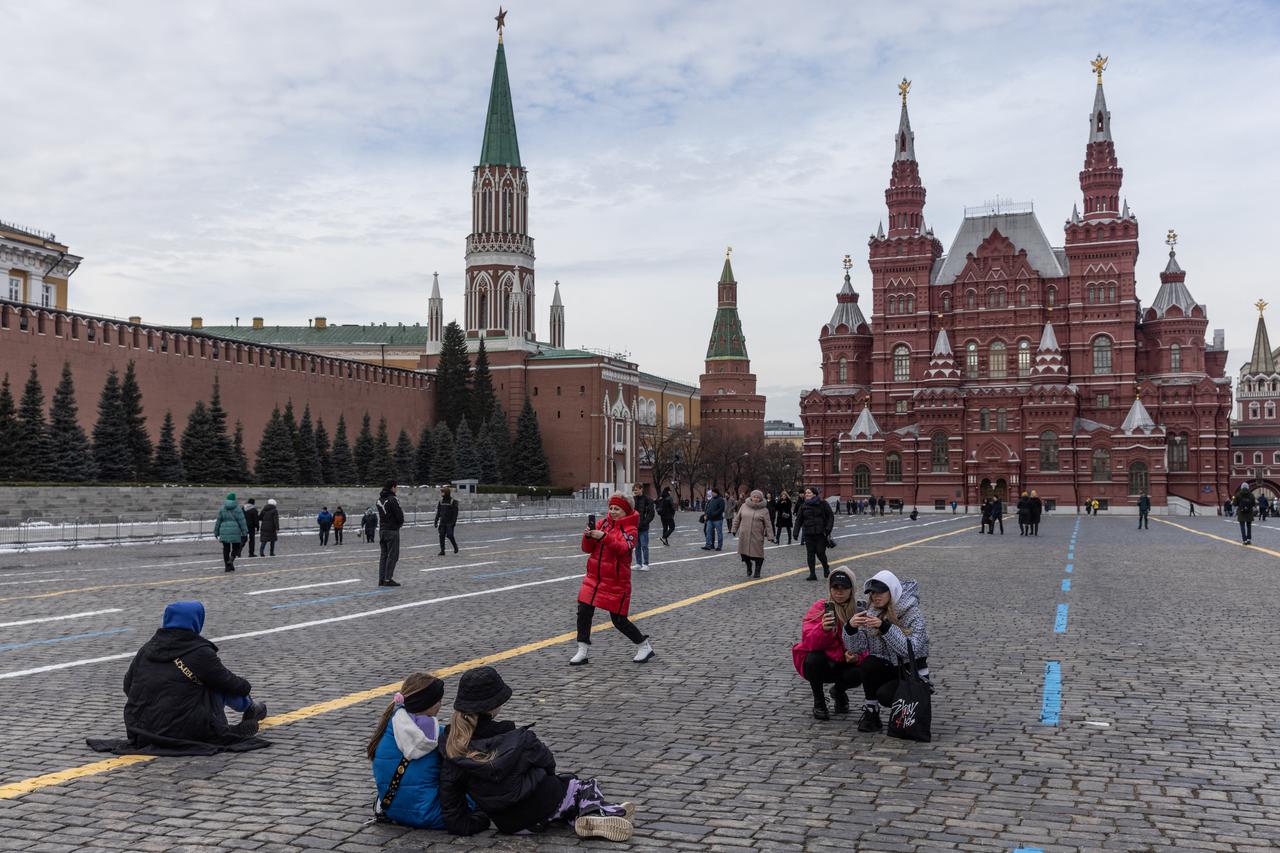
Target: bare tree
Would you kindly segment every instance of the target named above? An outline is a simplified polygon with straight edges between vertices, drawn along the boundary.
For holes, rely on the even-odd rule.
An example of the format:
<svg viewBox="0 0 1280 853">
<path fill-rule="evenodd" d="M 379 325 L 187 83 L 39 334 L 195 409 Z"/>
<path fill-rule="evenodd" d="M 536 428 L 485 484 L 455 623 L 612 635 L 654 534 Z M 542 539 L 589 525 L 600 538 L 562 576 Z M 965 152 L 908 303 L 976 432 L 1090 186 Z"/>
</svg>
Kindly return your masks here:
<svg viewBox="0 0 1280 853">
<path fill-rule="evenodd" d="M 705 447 L 699 432 L 692 429 L 673 430 L 669 438 L 671 446 L 672 468 L 676 484 L 676 497 L 679 502 L 683 489 L 687 487 L 691 502 L 698 489 L 708 483 L 708 461 Z"/>
<path fill-rule="evenodd" d="M 790 443 L 778 443 L 764 446 L 754 464 L 754 472 L 757 478 L 757 484 L 762 485 L 776 494 L 785 489 L 794 493 L 802 478 L 803 468 L 803 460 L 801 450 Z"/>
</svg>

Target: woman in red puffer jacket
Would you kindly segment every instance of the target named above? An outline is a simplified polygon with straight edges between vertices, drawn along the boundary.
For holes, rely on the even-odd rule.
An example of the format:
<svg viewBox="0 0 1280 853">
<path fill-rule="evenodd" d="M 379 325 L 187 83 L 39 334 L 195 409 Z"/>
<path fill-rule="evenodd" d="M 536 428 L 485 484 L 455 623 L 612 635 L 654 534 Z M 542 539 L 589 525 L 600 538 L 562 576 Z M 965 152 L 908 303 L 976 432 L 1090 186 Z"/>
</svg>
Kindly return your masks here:
<svg viewBox="0 0 1280 853">
<path fill-rule="evenodd" d="M 592 619 L 597 606 L 607 610 L 615 627 L 639 647 L 633 662 L 644 663 L 656 655 L 649 640 L 627 617 L 631 594 L 631 556 L 636 540 L 639 517 L 627 499 L 621 495 L 615 495 L 609 500 L 607 516 L 593 528 L 584 532 L 581 547 L 588 555 L 587 568 L 578 597 L 577 624 L 577 650 L 569 663 L 574 666 L 588 663 Z"/>
</svg>

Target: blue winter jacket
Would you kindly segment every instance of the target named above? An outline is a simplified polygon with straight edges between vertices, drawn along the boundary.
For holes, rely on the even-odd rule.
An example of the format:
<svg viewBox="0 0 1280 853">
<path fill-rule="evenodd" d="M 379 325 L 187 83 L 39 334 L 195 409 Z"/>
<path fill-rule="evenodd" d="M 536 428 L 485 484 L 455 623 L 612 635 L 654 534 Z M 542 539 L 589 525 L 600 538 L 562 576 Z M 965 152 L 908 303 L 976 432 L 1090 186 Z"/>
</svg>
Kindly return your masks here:
<svg viewBox="0 0 1280 853">
<path fill-rule="evenodd" d="M 333 515 L 326 511 L 321 511 L 317 517 L 318 524 L 322 527 L 328 527 L 332 525 L 333 521 Z"/>
<path fill-rule="evenodd" d="M 429 829 L 444 829 L 445 825 L 439 800 L 439 788 L 441 757 L 439 749 L 432 749 L 423 756 L 411 760 L 404 773 L 397 793 L 385 816 L 398 824 Z M 384 796 L 398 766 L 404 756 L 393 732 L 394 721 L 389 721 L 376 750 L 372 765 L 372 770 L 379 800 Z M 441 727 L 438 742 L 442 748 L 447 735 L 447 727 Z"/>
</svg>

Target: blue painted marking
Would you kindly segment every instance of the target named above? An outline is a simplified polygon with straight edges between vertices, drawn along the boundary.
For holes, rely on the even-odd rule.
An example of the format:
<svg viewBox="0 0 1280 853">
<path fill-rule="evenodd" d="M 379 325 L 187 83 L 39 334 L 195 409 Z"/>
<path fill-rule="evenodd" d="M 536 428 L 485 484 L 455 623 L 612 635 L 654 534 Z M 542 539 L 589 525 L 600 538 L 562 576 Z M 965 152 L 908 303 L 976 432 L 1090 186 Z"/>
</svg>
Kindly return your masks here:
<svg viewBox="0 0 1280 853">
<path fill-rule="evenodd" d="M 1043 848 L 1018 848 L 1013 851 L 1013 853 L 1044 853 Z"/>
<path fill-rule="evenodd" d="M 358 593 L 332 596 L 290 603 L 274 605 L 271 609 L 283 609 L 315 604 L 328 603 L 348 599 L 355 597 L 363 597 L 382 594 L 391 591 L 386 588 L 381 588 L 376 590 Z"/>
<path fill-rule="evenodd" d="M 531 566 L 502 572 L 490 573 L 475 576 L 471 579 L 483 579 L 525 573 L 542 570 L 546 568 L 542 566 Z"/>
<path fill-rule="evenodd" d="M 1055 633 L 1065 633 L 1067 628 L 1068 604 L 1062 603 L 1057 606 L 1055 624 L 1054 629 Z"/>
<path fill-rule="evenodd" d="M 1073 572 L 1073 563 L 1067 563 L 1066 566 L 1065 570 L 1068 574 Z"/>
<path fill-rule="evenodd" d="M 1071 581 L 1068 577 L 1068 579 L 1063 579 L 1061 587 L 1062 591 L 1070 591 L 1071 585 Z"/>
<path fill-rule="evenodd" d="M 1049 661 L 1045 663 L 1044 674 L 1044 681 L 1042 701 L 1042 710 L 1040 722 L 1047 725 L 1057 725 L 1060 719 L 1061 699 L 1061 667 L 1059 661 Z"/>
<path fill-rule="evenodd" d="M 101 631 L 90 632 L 56 638 L 16 643 L 11 643 L 0 645 L 0 651 L 5 651 L 43 645 L 49 645 L 69 641 L 113 635 L 129 631 L 129 628 L 123 627 Z"/>
</svg>

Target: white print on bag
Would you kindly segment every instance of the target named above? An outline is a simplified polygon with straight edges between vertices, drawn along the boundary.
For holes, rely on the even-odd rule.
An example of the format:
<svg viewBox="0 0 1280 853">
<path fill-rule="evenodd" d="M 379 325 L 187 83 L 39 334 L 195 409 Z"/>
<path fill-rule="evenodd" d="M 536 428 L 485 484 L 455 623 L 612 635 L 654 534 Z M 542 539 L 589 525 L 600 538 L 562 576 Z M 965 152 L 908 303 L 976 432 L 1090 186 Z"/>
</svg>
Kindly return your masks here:
<svg viewBox="0 0 1280 853">
<path fill-rule="evenodd" d="M 908 703 L 898 698 L 891 707 L 891 725 L 903 729 L 908 729 L 916 725 L 916 712 L 919 701 Z"/>
</svg>

